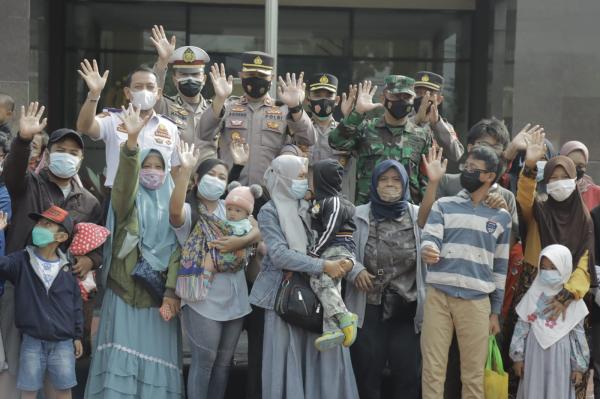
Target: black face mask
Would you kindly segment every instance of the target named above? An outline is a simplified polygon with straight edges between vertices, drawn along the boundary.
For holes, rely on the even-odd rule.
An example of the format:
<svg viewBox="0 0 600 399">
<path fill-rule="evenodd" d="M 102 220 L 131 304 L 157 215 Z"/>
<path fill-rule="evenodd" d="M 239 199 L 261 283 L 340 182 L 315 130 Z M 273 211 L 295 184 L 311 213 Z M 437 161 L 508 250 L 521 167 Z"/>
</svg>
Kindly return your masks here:
<svg viewBox="0 0 600 399">
<path fill-rule="evenodd" d="M 398 100 L 392 101 L 385 98 L 384 102 L 384 106 L 387 111 L 396 119 L 400 119 L 406 116 L 412 111 L 413 107 L 413 103 L 408 102 L 404 100 Z"/>
<path fill-rule="evenodd" d="M 204 85 L 202 81 L 195 79 L 190 78 L 178 81 L 178 86 L 179 92 L 183 95 L 187 97 L 194 97 L 198 95 L 202 89 Z"/>
<path fill-rule="evenodd" d="M 576 169 L 576 179 L 578 180 L 582 179 L 585 174 L 586 170 L 581 167 L 582 166 L 577 166 Z"/>
<path fill-rule="evenodd" d="M 256 77 L 251 77 L 249 78 L 243 78 L 242 83 L 243 89 L 247 95 L 253 98 L 258 98 L 262 97 L 267 94 L 271 86 L 271 81 L 262 78 Z"/>
<path fill-rule="evenodd" d="M 314 115 L 323 118 L 327 117 L 332 114 L 335 106 L 335 99 L 330 99 L 325 98 L 317 100 L 310 100 L 310 109 Z"/>
<path fill-rule="evenodd" d="M 460 176 L 460 182 L 462 187 L 471 193 L 476 191 L 483 186 L 484 183 L 480 181 L 480 176 L 481 172 L 479 171 L 470 172 L 463 170 Z"/>
</svg>

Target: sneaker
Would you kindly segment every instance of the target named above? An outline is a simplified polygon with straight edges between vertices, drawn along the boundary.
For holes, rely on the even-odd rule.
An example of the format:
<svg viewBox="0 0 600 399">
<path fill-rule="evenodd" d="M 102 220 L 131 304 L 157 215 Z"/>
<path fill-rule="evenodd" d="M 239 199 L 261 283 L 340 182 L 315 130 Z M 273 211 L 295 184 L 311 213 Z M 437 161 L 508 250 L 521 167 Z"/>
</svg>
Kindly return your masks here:
<svg viewBox="0 0 600 399">
<path fill-rule="evenodd" d="M 345 337 L 343 344 L 346 348 L 350 346 L 355 342 L 357 335 L 357 331 L 358 317 L 355 313 L 347 312 L 349 313 L 344 313 L 338 316 L 339 325 Z"/>
<path fill-rule="evenodd" d="M 317 350 L 321 352 L 326 351 L 340 345 L 344 342 L 345 336 L 343 332 L 339 330 L 335 330 L 337 331 L 332 331 L 323 333 L 320 337 L 316 339 L 314 343 Z"/>
</svg>

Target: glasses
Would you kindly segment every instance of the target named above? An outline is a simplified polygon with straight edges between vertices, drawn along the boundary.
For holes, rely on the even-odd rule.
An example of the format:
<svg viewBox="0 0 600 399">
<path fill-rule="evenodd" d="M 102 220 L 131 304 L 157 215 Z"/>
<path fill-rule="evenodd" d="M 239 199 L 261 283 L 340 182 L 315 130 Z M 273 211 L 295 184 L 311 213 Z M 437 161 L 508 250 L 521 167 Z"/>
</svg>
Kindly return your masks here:
<svg viewBox="0 0 600 399">
<path fill-rule="evenodd" d="M 470 173 L 476 172 L 485 173 L 490 173 L 490 171 L 484 169 L 480 169 L 472 165 L 464 165 L 463 170 Z"/>
</svg>

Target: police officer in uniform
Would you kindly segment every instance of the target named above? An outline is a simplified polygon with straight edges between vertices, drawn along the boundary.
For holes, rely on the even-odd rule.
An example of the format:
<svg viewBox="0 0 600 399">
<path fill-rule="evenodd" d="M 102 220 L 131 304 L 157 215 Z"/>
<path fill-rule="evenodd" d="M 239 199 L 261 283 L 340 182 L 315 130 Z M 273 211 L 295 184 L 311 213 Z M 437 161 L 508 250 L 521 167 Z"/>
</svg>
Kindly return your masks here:
<svg viewBox="0 0 600 399">
<path fill-rule="evenodd" d="M 337 94 L 338 86 L 338 78 L 332 74 L 324 73 L 316 73 L 309 81 L 307 99 L 312 121 L 316 132 L 316 142 L 310 149 L 301 149 L 309 154 L 309 165 L 324 159 L 336 159 L 344 168 L 344 177 L 342 183 L 342 190 L 345 197 L 354 203 L 355 185 L 355 162 L 349 151 L 339 151 L 331 148 L 328 141 L 330 131 L 336 128 L 338 123 L 333 116 L 334 109 L 340 102 L 340 98 Z M 351 112 L 356 91 L 351 88 L 348 96 L 343 93 L 341 108 L 345 116 Z"/>
<path fill-rule="evenodd" d="M 203 49 L 193 46 L 185 46 L 175 49 L 175 39 L 174 35 L 169 43 L 166 38 L 163 27 L 154 26 L 152 40 L 159 55 L 154 67 L 160 87 L 164 89 L 165 80 L 169 62 L 173 69 L 173 83 L 177 90 L 177 95 L 171 96 L 163 95 L 154 108 L 157 113 L 166 116 L 174 122 L 177 126 L 182 140 L 190 144 L 195 144 L 200 151 L 200 162 L 209 158 L 216 158 L 217 152 L 217 140 L 200 140 L 198 131 L 199 121 L 202 114 L 210 105 L 210 100 L 206 100 L 201 93 L 206 81 L 205 66 L 210 60 L 209 56 Z"/>
<path fill-rule="evenodd" d="M 242 54 L 242 70 L 239 74 L 245 94 L 240 97 L 231 97 L 233 76 L 226 77 L 224 65 L 212 65 L 210 75 L 216 93 L 212 103 L 200 119 L 200 139 L 211 140 L 220 135 L 219 140 L 219 157 L 231 167 L 233 163 L 232 147 L 242 142 L 249 146 L 249 159 L 242 171 L 239 180 L 243 185 L 262 184 L 264 174 L 273 159 L 278 156 L 284 145 L 291 143 L 308 147 L 315 143 L 315 132 L 310 118 L 303 110 L 302 104 L 305 96 L 305 86 L 302 72 L 296 80 L 295 74 L 287 74 L 285 82 L 280 76 L 278 90 L 281 103 L 274 101 L 269 94 L 273 76 L 273 57 L 263 52 L 247 52 Z"/>
<path fill-rule="evenodd" d="M 442 117 L 441 112 L 442 105 L 444 98 L 442 94 L 444 80 L 443 76 L 427 71 L 421 71 L 416 74 L 414 87 L 416 95 L 414 102 L 414 112 L 411 118 L 420 126 L 428 126 L 433 136 L 434 143 L 443 148 L 445 157 L 452 161 L 458 162 L 464 153 L 464 148 L 457 135 L 452 125 L 447 120 Z"/>
</svg>

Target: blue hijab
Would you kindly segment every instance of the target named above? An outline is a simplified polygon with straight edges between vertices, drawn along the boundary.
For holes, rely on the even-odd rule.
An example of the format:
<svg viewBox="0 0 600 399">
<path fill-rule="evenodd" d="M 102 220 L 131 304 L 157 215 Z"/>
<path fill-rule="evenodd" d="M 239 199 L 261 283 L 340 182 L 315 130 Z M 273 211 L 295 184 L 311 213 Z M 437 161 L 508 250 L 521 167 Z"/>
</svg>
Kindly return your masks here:
<svg viewBox="0 0 600 399">
<path fill-rule="evenodd" d="M 145 149 L 140 152 L 140 163 L 143 164 L 144 160 L 151 154 L 156 154 L 161 157 L 165 166 L 165 179 L 162 185 L 156 190 L 150 190 L 145 188 L 139 183 L 136 199 L 136 205 L 138 214 L 139 226 L 139 248 L 144 259 L 151 265 L 152 269 L 159 271 L 163 271 L 167 269 L 171 255 L 176 250 L 178 243 L 169 221 L 169 207 L 170 197 L 174 187 L 174 183 L 170 173 L 170 166 L 161 152 L 157 150 Z"/>
<path fill-rule="evenodd" d="M 404 213 L 410 200 L 409 178 L 405 168 L 402 164 L 394 160 L 385 160 L 376 166 L 372 174 L 370 190 L 369 196 L 371 205 L 371 211 L 376 220 L 394 220 L 400 218 Z M 377 192 L 378 181 L 381 175 L 388 171 L 392 167 L 401 175 L 403 191 L 402 197 L 398 201 L 392 202 L 387 202 L 382 200 Z"/>
</svg>

